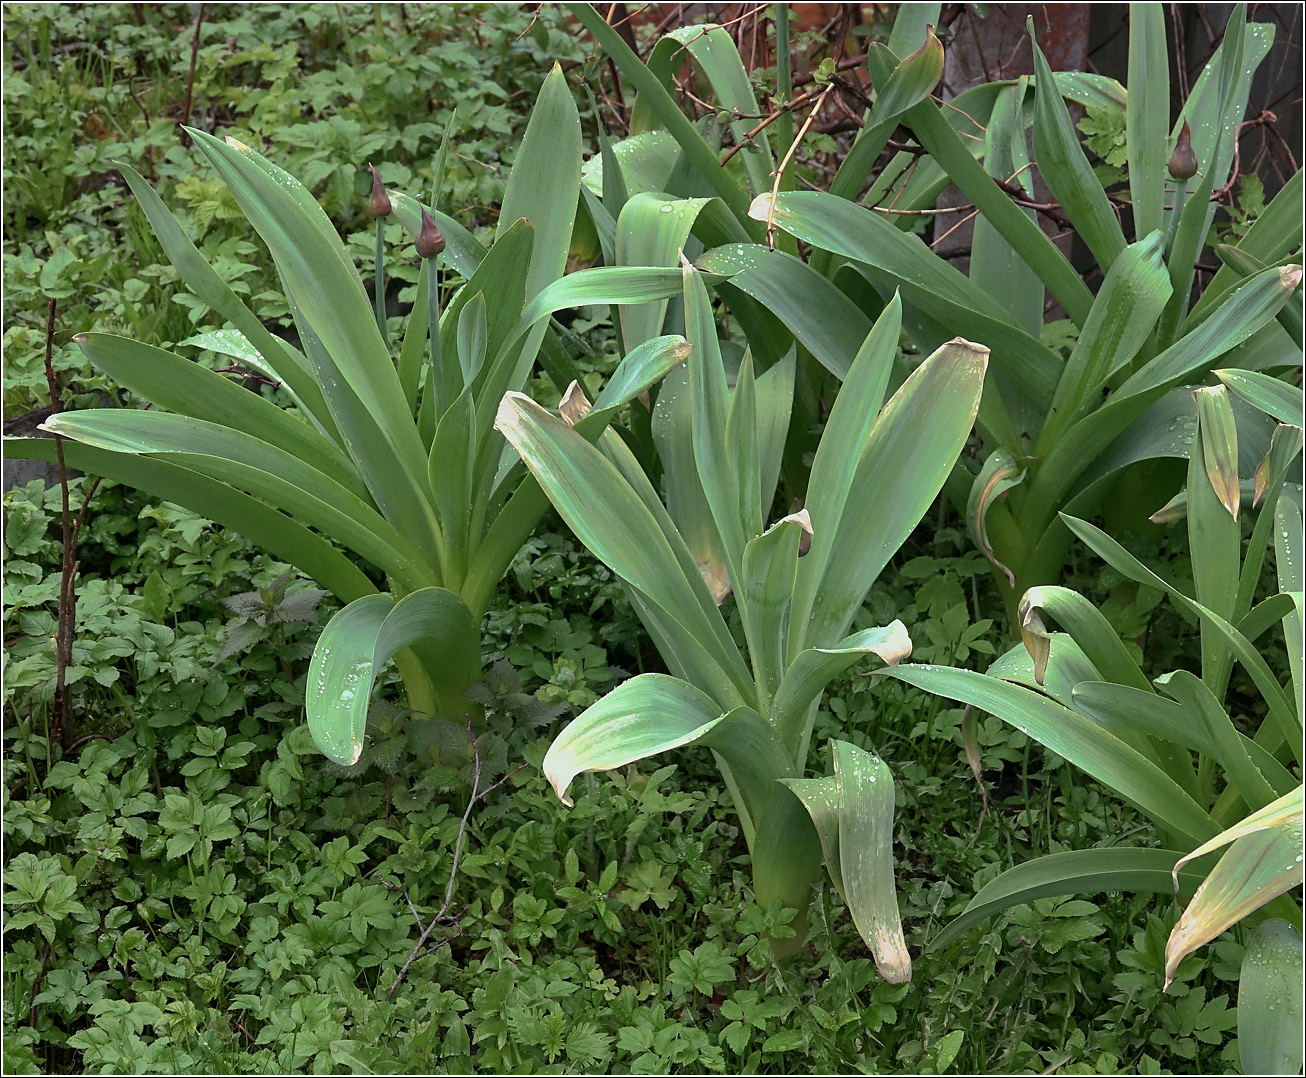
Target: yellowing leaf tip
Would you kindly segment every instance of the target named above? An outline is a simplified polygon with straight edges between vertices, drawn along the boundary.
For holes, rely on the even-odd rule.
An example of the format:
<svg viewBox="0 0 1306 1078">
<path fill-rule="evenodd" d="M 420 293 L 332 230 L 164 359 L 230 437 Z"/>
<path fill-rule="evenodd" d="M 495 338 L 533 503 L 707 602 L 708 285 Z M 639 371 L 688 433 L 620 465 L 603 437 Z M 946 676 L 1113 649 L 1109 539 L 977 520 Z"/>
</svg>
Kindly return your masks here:
<svg viewBox="0 0 1306 1078">
<path fill-rule="evenodd" d="M 569 426 L 573 426 L 591 412 L 592 405 L 577 381 L 573 380 L 568 387 L 558 407 L 559 414 Z"/>
<path fill-rule="evenodd" d="M 811 523 L 810 516 L 805 508 L 783 517 L 780 523 L 792 522 L 796 523 L 806 532 L 810 535 L 814 534 Z"/>
<path fill-rule="evenodd" d="M 765 221 L 770 219 L 772 212 L 772 195 L 767 192 L 757 196 L 750 205 L 748 212 L 749 217 L 754 220 Z"/>
<path fill-rule="evenodd" d="M 518 399 L 525 401 L 530 400 L 523 394 L 516 391 L 508 391 L 502 399 L 496 414 L 494 428 L 507 436 L 509 432 L 519 429 L 520 421 L 520 413 L 516 405 Z"/>
</svg>

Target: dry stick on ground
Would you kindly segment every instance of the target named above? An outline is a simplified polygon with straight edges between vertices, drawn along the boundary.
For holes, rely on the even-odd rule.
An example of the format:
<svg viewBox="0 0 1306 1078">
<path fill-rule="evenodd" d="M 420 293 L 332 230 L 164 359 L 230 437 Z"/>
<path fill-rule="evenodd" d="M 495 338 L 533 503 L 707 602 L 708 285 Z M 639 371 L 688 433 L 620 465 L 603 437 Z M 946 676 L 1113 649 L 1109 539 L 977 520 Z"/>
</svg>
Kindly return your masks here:
<svg viewBox="0 0 1306 1078">
<path fill-rule="evenodd" d="M 482 761 L 469 717 L 467 725 L 467 732 L 473 754 L 473 769 L 472 792 L 460 823 L 456 838 L 453 860 L 442 906 L 425 927 L 386 995 L 387 1002 L 391 1000 L 414 962 L 419 957 L 431 933 L 441 924 L 451 923 L 457 919 L 448 915 L 455 887 L 464 841 L 469 824 L 472 810 L 476 803 L 501 786 L 526 765 L 515 768 L 483 791 L 479 789 Z M 420 929 L 422 924 L 410 899 L 409 905 Z M 394 885 L 381 880 L 388 888 L 396 889 Z"/>
<path fill-rule="evenodd" d="M 56 679 L 47 734 L 47 767 L 52 766 L 55 740 L 67 752 L 68 710 L 66 672 L 70 664 L 75 623 L 76 601 L 75 580 L 79 564 L 76 557 L 77 538 L 91 499 L 100 481 L 98 476 L 88 488 L 76 519 L 71 519 L 68 479 L 61 438 L 57 433 L 54 437 L 61 491 L 62 555 L 62 569 L 56 632 Z M 61 395 L 53 367 L 53 340 L 57 303 L 52 297 L 48 305 L 45 354 L 45 367 L 53 414 L 62 410 Z"/>
<path fill-rule="evenodd" d="M 45 969 L 52 952 L 52 943 L 48 942 L 44 950 L 36 977 L 33 983 L 30 996 L 29 1011 L 26 1022 L 29 1027 L 35 1028 L 36 1023 L 35 1002 L 42 982 Z"/>
<path fill-rule="evenodd" d="M 75 599 L 72 593 L 71 579 L 75 564 L 73 547 L 67 471 L 60 436 L 55 435 L 54 440 L 62 500 L 62 573 L 56 631 L 56 677 L 47 736 L 47 768 L 53 765 L 53 744 L 57 737 L 62 741 L 67 714 L 66 670 L 71 661 L 72 609 Z M 60 393 L 53 367 L 53 339 L 57 305 L 56 299 L 51 298 L 48 303 L 45 349 L 45 368 L 52 409 L 55 414 L 62 410 Z"/>
<path fill-rule="evenodd" d="M 189 123 L 192 106 L 192 97 L 197 58 L 201 29 L 205 11 L 205 5 L 201 3 L 198 9 L 194 34 L 192 44 L 185 99 L 184 101 L 182 122 L 183 126 Z"/>
</svg>

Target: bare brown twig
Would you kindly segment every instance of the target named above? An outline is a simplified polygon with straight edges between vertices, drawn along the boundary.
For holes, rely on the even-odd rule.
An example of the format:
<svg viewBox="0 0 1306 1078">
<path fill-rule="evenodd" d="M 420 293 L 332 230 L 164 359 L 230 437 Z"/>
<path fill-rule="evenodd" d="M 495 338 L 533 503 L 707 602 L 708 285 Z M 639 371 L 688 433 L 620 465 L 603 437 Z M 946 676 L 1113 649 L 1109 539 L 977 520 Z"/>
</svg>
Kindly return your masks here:
<svg viewBox="0 0 1306 1078">
<path fill-rule="evenodd" d="M 194 81 L 201 29 L 205 11 L 205 5 L 200 3 L 198 10 L 192 43 L 185 98 L 181 123 L 184 127 L 189 123 L 192 107 Z"/>
<path fill-rule="evenodd" d="M 405 895 L 421 933 L 409 956 L 397 974 L 385 997 L 387 1001 L 392 1000 L 399 986 L 405 979 L 411 966 L 420 955 L 432 933 L 438 926 L 456 922 L 459 918 L 448 914 L 453 896 L 465 838 L 473 807 L 496 789 L 500 787 L 526 765 L 521 765 L 506 774 L 496 782 L 483 790 L 479 790 L 482 762 L 470 719 L 467 724 L 467 734 L 472 747 L 473 759 L 472 792 L 459 826 L 449 878 L 441 908 L 423 929 L 416 910 L 406 892 L 382 879 L 382 883 L 390 889 L 399 890 Z"/>
</svg>

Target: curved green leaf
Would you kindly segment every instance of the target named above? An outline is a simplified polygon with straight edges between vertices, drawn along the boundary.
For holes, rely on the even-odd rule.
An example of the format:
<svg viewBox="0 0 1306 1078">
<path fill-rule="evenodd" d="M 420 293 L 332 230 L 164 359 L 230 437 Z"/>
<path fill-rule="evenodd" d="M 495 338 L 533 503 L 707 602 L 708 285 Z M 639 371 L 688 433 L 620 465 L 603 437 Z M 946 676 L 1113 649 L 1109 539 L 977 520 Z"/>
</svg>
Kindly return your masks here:
<svg viewBox="0 0 1306 1078">
<path fill-rule="evenodd" d="M 992 350 L 994 367 L 1012 380 L 1033 403 L 1044 408 L 1050 404 L 1063 363 L 1054 352 L 1016 325 L 1012 316 L 997 306 L 982 288 L 928 249 L 919 238 L 906 234 L 863 207 L 837 197 L 817 192 L 782 193 L 775 201 L 774 223 L 804 242 L 865 264 L 878 282 L 901 291 L 903 299 L 952 332 L 981 341 Z M 769 194 L 755 200 L 751 214 L 765 220 L 770 206 Z M 993 186 L 987 175 L 983 182 Z"/>
<path fill-rule="evenodd" d="M 885 674 L 934 693 L 981 709 L 1018 729 L 1121 794 L 1164 829 L 1183 838 L 1204 841 L 1219 829 L 1204 809 L 1158 767 L 1120 739 L 1074 711 L 1033 690 L 970 671 L 930 665 L 907 665 L 886 669 Z"/>
<path fill-rule="evenodd" d="M 117 382 L 163 409 L 238 430 L 277 447 L 316 468 L 357 495 L 366 497 L 366 491 L 351 461 L 335 443 L 259 395 L 241 387 L 202 366 L 166 351 L 133 340 L 108 334 L 90 333 L 73 338 L 90 360 Z"/>
<path fill-rule="evenodd" d="M 183 506 L 244 536 L 276 557 L 292 563 L 346 603 L 377 590 L 362 572 L 327 540 L 267 504 L 224 483 L 162 458 L 121 453 L 65 440 L 63 451 L 67 466 L 130 485 L 143 492 Z M 5 456 L 55 462 L 55 443 L 53 438 L 3 439 Z"/>
<path fill-rule="evenodd" d="M 889 666 L 893 666 L 911 654 L 912 643 L 905 626 L 899 619 L 888 625 L 859 631 L 828 647 L 809 648 L 800 652 L 785 671 L 773 701 L 771 711 L 773 720 L 785 735 L 787 743 L 794 744 L 801 723 L 809 708 L 832 679 L 870 654 L 874 654 Z"/>
<path fill-rule="evenodd" d="M 1166 987 L 1183 958 L 1274 898 L 1303 884 L 1303 786 L 1298 787 L 1179 859 L 1174 868 L 1176 875 L 1184 865 L 1225 845 L 1233 843 L 1197 891 L 1171 933 L 1166 946 Z"/>
<path fill-rule="evenodd" d="M 989 349 L 957 338 L 926 359 L 882 408 L 864 444 L 833 445 L 835 454 L 860 451 L 849 481 L 830 496 L 844 500 L 828 514 L 815 499 L 808 507 L 813 527 L 812 549 L 800 565 L 794 608 L 795 624 L 804 628 L 791 639 L 791 652 L 805 644 L 824 645 L 843 635 L 873 582 L 937 497 L 971 430 L 979 404 Z M 817 460 L 828 444 L 828 431 Z M 847 475 L 847 462 L 838 470 Z"/>
<path fill-rule="evenodd" d="M 92 409 L 52 415 L 41 428 L 103 449 L 132 454 L 159 454 L 186 468 L 232 484 L 293 513 L 353 549 L 386 572 L 416 587 L 432 581 L 439 569 L 428 562 L 372 507 L 307 463 L 252 436 L 208 422 L 162 412 L 115 409 Z"/>
<path fill-rule="evenodd" d="M 1225 369 L 1212 372 L 1239 397 L 1284 424 L 1302 426 L 1304 397 L 1302 388 L 1257 371 Z"/>
<path fill-rule="evenodd" d="M 1006 576 L 1011 587 L 1016 587 L 1015 577 L 1010 569 L 999 560 L 989 539 L 986 521 L 989 508 L 1001 496 L 1024 481 L 1026 471 L 1007 450 L 999 448 L 989 455 L 971 487 L 966 510 L 966 526 L 972 540 L 989 561 Z"/>
<path fill-rule="evenodd" d="M 1026 904 L 1039 898 L 1110 891 L 1141 891 L 1169 895 L 1174 887 L 1171 872 L 1177 854 L 1169 850 L 1108 847 L 1052 854 L 1026 862 L 1004 872 L 980 890 L 961 914 L 947 925 L 929 945 L 931 952 L 945 947 L 978 923 L 1012 906 Z M 1187 868 L 1180 875 L 1180 888 L 1190 893 L 1201 883 L 1204 873 Z"/>
<path fill-rule="evenodd" d="M 524 396 L 516 393 L 504 396 L 496 425 L 519 454 L 570 528 L 584 544 L 621 577 L 647 596 L 654 596 L 719 669 L 716 688 L 718 702 L 746 703 L 752 696 L 751 680 L 737 649 L 725 649 L 710 618 L 721 619 L 701 577 L 684 573 L 683 563 L 692 563 L 688 550 L 678 552 L 649 509 L 611 463 L 581 436 Z"/>
<path fill-rule="evenodd" d="M 569 806 L 573 804 L 566 791 L 576 774 L 589 771 L 610 770 L 687 744 L 700 743 L 720 753 L 735 776 L 744 778 L 742 789 L 770 797 L 769 786 L 787 770 L 783 755 L 771 744 L 761 717 L 745 707 L 724 713 L 710 696 L 682 680 L 662 674 L 644 674 L 627 680 L 571 722 L 552 743 L 543 762 L 544 772 L 559 799 Z"/>
<path fill-rule="evenodd" d="M 362 753 L 372 686 L 380 667 L 398 652 L 417 645 L 426 671 L 446 707 L 455 706 L 463 691 L 475 678 L 480 666 L 479 629 L 462 601 L 449 590 L 431 587 L 412 592 L 396 603 L 389 595 L 375 594 L 352 602 L 330 619 L 315 647 L 307 678 L 306 697 L 308 724 L 318 748 L 334 762 L 348 766 L 357 762 Z"/>
<path fill-rule="evenodd" d="M 1034 148 L 1040 173 L 1055 197 L 1061 204 L 1103 271 L 1107 272 L 1125 248 L 1124 235 L 1104 190 L 1079 144 L 1074 124 L 1060 92 L 1040 93 L 1036 87 L 1035 100 Z M 1055 86 L 1053 75 L 1041 49 L 1033 38 L 1033 16 L 1027 19 L 1033 51 L 1037 87 Z"/>
</svg>

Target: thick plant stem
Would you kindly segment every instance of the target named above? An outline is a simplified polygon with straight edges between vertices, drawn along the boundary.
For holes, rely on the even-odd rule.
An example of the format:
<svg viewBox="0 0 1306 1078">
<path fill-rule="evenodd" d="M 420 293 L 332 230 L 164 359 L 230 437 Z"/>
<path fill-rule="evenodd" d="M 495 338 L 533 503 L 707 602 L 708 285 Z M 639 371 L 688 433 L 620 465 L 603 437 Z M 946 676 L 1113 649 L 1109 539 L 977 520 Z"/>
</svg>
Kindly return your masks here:
<svg viewBox="0 0 1306 1078">
<path fill-rule="evenodd" d="M 374 305 L 377 324 L 382 338 L 388 348 L 391 346 L 387 331 L 384 261 L 384 218 L 377 218 L 375 225 L 375 264 L 374 287 Z"/>
<path fill-rule="evenodd" d="M 770 945 L 777 958 L 796 953 L 804 947 L 809 924 L 808 912 L 813 886 L 821 875 L 822 849 L 819 836 L 805 807 L 791 792 L 778 785 L 758 825 L 752 853 L 755 902 L 765 911 L 775 900 L 798 911 L 790 925 L 795 935 L 785 938 L 771 937 Z"/>
</svg>

